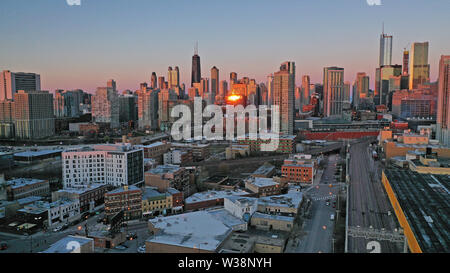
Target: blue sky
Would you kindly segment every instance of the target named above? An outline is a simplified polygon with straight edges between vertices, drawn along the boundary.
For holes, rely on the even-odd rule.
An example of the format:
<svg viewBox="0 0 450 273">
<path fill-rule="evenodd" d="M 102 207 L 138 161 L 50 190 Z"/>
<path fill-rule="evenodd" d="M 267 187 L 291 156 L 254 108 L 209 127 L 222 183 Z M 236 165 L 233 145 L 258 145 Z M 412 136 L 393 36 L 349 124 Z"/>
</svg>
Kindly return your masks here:
<svg viewBox="0 0 450 273">
<path fill-rule="evenodd" d="M 394 35 L 393 63 L 401 63 L 402 49 L 416 41 L 429 41 L 432 80 L 436 80 L 439 55 L 450 54 L 449 16 L 450 0 L 382 0 L 382 6 L 368 6 L 365 0 L 204 0 L 82 0 L 81 6 L 68 6 L 65 0 L 2 0 L 0 11 L 1 38 L 0 49 L 0 69 L 41 73 L 42 88 L 47 90 L 80 88 L 93 92 L 97 86 L 104 86 L 109 78 L 115 78 L 120 90 L 138 88 L 140 82 L 149 81 L 152 70 L 165 77 L 168 66 L 180 66 L 182 83 L 190 84 L 191 59 L 195 42 L 198 41 L 203 77 L 210 77 L 210 68 L 215 65 L 219 68 L 221 79 L 228 79 L 230 71 L 236 71 L 239 78 L 245 76 L 264 81 L 266 76 L 279 68 L 279 64 L 288 60 L 297 62 L 297 84 L 305 73 L 311 76 L 313 82 L 321 82 L 323 67 L 334 65 L 344 67 L 346 80 L 353 81 L 357 72 L 368 72 L 371 77 L 372 87 L 375 68 L 378 62 L 379 38 L 383 21 L 386 33 Z"/>
</svg>

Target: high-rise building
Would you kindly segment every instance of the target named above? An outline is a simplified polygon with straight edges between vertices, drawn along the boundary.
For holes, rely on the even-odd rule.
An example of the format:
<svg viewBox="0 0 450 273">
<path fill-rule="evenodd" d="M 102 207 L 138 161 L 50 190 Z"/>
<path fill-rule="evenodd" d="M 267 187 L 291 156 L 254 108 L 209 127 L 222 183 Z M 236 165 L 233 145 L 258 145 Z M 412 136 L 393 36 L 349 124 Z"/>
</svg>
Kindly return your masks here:
<svg viewBox="0 0 450 273">
<path fill-rule="evenodd" d="M 254 105 L 258 107 L 260 103 L 260 93 L 259 86 L 256 82 L 255 80 L 251 80 L 247 85 L 247 104 L 250 105 Z"/>
<path fill-rule="evenodd" d="M 192 60 L 192 74 L 191 87 L 195 86 L 194 85 L 194 83 L 200 83 L 201 77 L 201 68 L 200 57 L 198 54 L 198 50 L 196 46 L 194 57 L 193 55 Z"/>
<path fill-rule="evenodd" d="M 362 72 L 358 73 L 357 72 L 356 87 L 356 95 L 358 99 L 363 98 L 365 98 L 369 96 L 369 77 L 366 73 Z"/>
<path fill-rule="evenodd" d="M 179 87 L 180 85 L 180 80 L 179 69 L 177 65 L 173 70 L 172 67 L 169 67 L 168 72 L 168 88 L 172 88 Z M 161 89 L 161 86 L 160 87 Z"/>
<path fill-rule="evenodd" d="M 303 101 L 302 95 L 303 97 L 302 91 L 302 87 L 295 87 L 294 98 L 294 103 L 295 111 L 302 108 L 302 99 Z"/>
<path fill-rule="evenodd" d="M 168 78 L 169 88 L 171 88 L 172 80 L 173 72 L 172 74 L 173 70 L 171 66 L 168 68 Z"/>
<path fill-rule="evenodd" d="M 438 99 L 437 126 L 437 138 L 444 146 L 450 147 L 450 55 L 442 55 L 440 59 L 439 68 L 439 76 Z"/>
<path fill-rule="evenodd" d="M 310 76 L 308 75 L 304 75 L 302 78 L 302 88 L 301 101 L 301 105 L 308 105 L 309 103 L 309 99 L 311 94 L 310 91 Z"/>
<path fill-rule="evenodd" d="M 178 98 L 178 95 L 171 89 L 162 89 L 159 94 L 158 99 L 159 99 L 158 104 L 158 115 L 159 125 L 161 128 L 163 124 L 166 124 L 171 121 L 170 117 L 171 107 L 173 103 L 171 102 L 176 102 Z"/>
<path fill-rule="evenodd" d="M 259 86 L 260 93 L 260 97 L 259 100 L 261 105 L 267 105 L 268 103 L 268 98 L 267 100 L 268 94 L 268 93 L 266 85 L 264 83 L 260 83 Z"/>
<path fill-rule="evenodd" d="M 20 90 L 15 94 L 14 107 L 14 114 L 13 118 L 15 123 L 15 132 L 16 138 L 23 139 L 37 139 L 52 136 L 55 134 L 55 121 L 53 107 L 53 95 L 47 91 L 28 91 Z"/>
<path fill-rule="evenodd" d="M 143 150 L 129 145 L 119 144 L 115 145 L 96 145 L 90 150 L 81 149 L 77 151 L 62 152 L 63 172 L 63 184 L 64 188 L 83 188 L 92 184 L 103 184 L 115 187 L 129 185 L 143 184 L 144 180 Z"/>
<path fill-rule="evenodd" d="M 158 120 L 159 94 L 160 90 L 156 89 L 148 88 L 146 83 L 142 83 L 139 90 L 136 91 L 138 98 L 138 125 L 140 129 L 146 129 L 155 130 L 159 128 Z"/>
<path fill-rule="evenodd" d="M 117 90 L 117 88 L 116 81 L 112 79 L 110 79 L 109 81 L 108 79 L 107 86 L 107 87 L 112 89 L 115 93 Z"/>
<path fill-rule="evenodd" d="M 80 117 L 81 113 L 80 108 L 80 104 L 82 103 L 83 93 L 85 93 L 81 90 L 56 90 L 54 100 L 54 110 L 56 118 L 61 118 L 68 117 L 73 118 Z"/>
<path fill-rule="evenodd" d="M 219 69 L 214 66 L 211 70 L 211 102 L 213 103 L 215 102 L 215 98 L 219 92 Z"/>
<path fill-rule="evenodd" d="M 293 135 L 294 117 L 294 110 L 295 104 L 294 100 L 295 84 L 295 62 L 285 62 L 280 66 L 280 70 L 274 74 L 273 95 L 273 104 L 279 106 L 280 114 L 280 132 L 287 135 Z"/>
<path fill-rule="evenodd" d="M 13 138 L 14 136 L 14 101 L 10 100 L 2 100 L 4 101 L 0 101 L 0 138 L 4 138 L 6 139 Z"/>
<path fill-rule="evenodd" d="M 347 81 L 345 82 L 344 83 L 343 100 L 343 101 L 348 102 L 350 102 L 350 86 L 351 86 L 350 82 Z"/>
<path fill-rule="evenodd" d="M 41 90 L 40 75 L 32 73 L 25 73 L 21 72 L 17 73 L 7 70 L 3 70 L 5 71 L 0 72 L 0 101 L 5 100 L 14 100 L 14 96 L 18 90 L 33 91 Z"/>
<path fill-rule="evenodd" d="M 267 76 L 267 105 L 270 106 L 273 104 L 273 82 L 274 78 L 273 74 L 271 74 Z"/>
<path fill-rule="evenodd" d="M 230 85 L 234 84 L 232 83 L 236 83 L 238 82 L 237 77 L 237 73 L 235 72 L 231 72 L 230 75 Z"/>
<path fill-rule="evenodd" d="M 222 80 L 221 82 L 220 80 L 219 89 L 219 97 L 220 95 L 223 99 L 226 95 L 227 97 L 228 91 L 228 85 L 226 80 Z"/>
<path fill-rule="evenodd" d="M 160 76 L 159 78 L 158 76 L 158 83 L 159 89 L 164 89 L 165 87 L 165 78 L 164 76 Z"/>
<path fill-rule="evenodd" d="M 375 104 L 378 105 L 387 105 L 389 100 L 389 83 L 391 78 L 401 76 L 402 72 L 402 66 L 400 65 L 388 65 L 380 68 L 379 73 L 379 91 L 375 99 Z"/>
<path fill-rule="evenodd" d="M 120 126 L 119 119 L 119 107 L 118 94 L 116 89 L 115 91 L 115 82 L 108 82 L 109 87 L 98 87 L 96 93 L 92 98 L 92 117 L 95 122 L 100 123 L 108 123 L 111 128 L 117 128 Z"/>
<path fill-rule="evenodd" d="M 202 97 L 202 98 L 207 99 L 209 95 L 208 93 L 210 92 L 209 86 L 210 86 L 209 82 L 209 78 L 201 78 L 199 87 L 200 85 L 199 91 Z"/>
<path fill-rule="evenodd" d="M 127 95 L 123 95 L 119 96 L 119 120 L 122 124 L 122 122 L 127 122 L 134 121 L 138 120 L 137 116 L 138 112 L 137 105 L 137 98 L 135 95 L 125 94 Z"/>
<path fill-rule="evenodd" d="M 151 87 L 152 89 L 156 89 L 158 88 L 158 84 L 157 80 L 158 82 L 157 76 L 155 72 L 152 72 L 151 81 Z"/>
<path fill-rule="evenodd" d="M 430 81 L 430 66 L 428 62 L 428 57 L 429 43 L 427 42 L 419 43 L 421 42 L 417 42 L 412 44 L 411 50 L 410 61 L 410 67 L 409 71 L 410 75 L 409 80 L 409 89 L 412 90 L 418 88 L 419 85 Z"/>
<path fill-rule="evenodd" d="M 389 35 L 385 35 L 384 30 L 380 37 L 380 49 L 379 62 L 379 66 L 391 65 L 392 63 L 392 46 L 393 36 Z"/>
<path fill-rule="evenodd" d="M 403 52 L 403 70 L 402 74 L 403 76 L 407 76 L 409 73 L 409 51 L 405 49 Z"/>
<path fill-rule="evenodd" d="M 342 113 L 344 97 L 344 68 L 334 67 L 324 67 L 323 91 L 323 95 L 324 99 L 323 104 L 323 114 L 327 117 L 335 115 L 341 115 Z"/>
</svg>

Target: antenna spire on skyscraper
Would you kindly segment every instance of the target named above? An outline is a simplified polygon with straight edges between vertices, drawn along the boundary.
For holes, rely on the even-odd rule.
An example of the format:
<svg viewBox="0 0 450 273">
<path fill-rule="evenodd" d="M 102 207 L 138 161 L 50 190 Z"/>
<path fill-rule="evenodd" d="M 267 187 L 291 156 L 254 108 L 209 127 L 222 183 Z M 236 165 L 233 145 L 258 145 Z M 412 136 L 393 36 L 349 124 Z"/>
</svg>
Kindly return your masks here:
<svg viewBox="0 0 450 273">
<path fill-rule="evenodd" d="M 198 55 L 198 41 L 196 41 L 195 47 L 194 52 L 195 50 L 194 54 L 197 55 Z"/>
</svg>

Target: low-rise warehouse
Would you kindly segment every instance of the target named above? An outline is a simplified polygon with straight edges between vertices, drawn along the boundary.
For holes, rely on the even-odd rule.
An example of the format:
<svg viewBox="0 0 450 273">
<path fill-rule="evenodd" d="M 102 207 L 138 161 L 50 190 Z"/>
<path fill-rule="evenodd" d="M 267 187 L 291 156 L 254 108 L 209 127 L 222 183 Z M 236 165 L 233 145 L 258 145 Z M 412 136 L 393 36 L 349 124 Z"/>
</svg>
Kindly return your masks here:
<svg viewBox="0 0 450 273">
<path fill-rule="evenodd" d="M 450 177 L 446 175 L 421 174 L 416 172 L 393 169 L 385 169 L 382 175 L 382 182 L 387 193 L 398 220 L 407 238 L 409 248 L 412 253 L 450 253 L 450 239 L 449 220 L 450 210 L 449 206 L 450 202 Z"/>
</svg>

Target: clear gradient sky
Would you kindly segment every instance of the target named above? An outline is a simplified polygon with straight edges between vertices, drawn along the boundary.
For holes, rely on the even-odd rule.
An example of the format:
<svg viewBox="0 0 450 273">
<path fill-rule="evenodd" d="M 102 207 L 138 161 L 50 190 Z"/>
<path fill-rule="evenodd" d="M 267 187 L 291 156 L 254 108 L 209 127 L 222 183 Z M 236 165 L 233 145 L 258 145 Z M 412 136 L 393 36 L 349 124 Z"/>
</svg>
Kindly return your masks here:
<svg viewBox="0 0 450 273">
<path fill-rule="evenodd" d="M 371 77 L 371 87 L 375 69 L 378 64 L 379 37 L 383 20 L 386 33 L 394 35 L 393 62 L 401 64 L 402 50 L 413 42 L 430 41 L 431 80 L 436 80 L 439 56 L 443 54 L 450 54 L 450 15 L 450 0 L 382 0 L 382 6 L 369 6 L 365 0 L 118 0 L 82 0 L 82 6 L 68 6 L 65 0 L 0 0 L 0 70 L 7 69 L 16 72 L 33 72 L 41 74 L 42 89 L 47 90 L 80 88 L 92 92 L 99 86 L 105 86 L 108 79 L 116 79 L 119 90 L 136 90 L 141 82 L 149 81 L 152 71 L 167 77 L 167 66 L 180 66 L 182 82 L 190 86 L 191 63 L 195 42 L 198 41 L 203 77 L 210 77 L 210 68 L 215 65 L 220 69 L 220 79 L 229 79 L 230 71 L 236 71 L 239 78 L 246 76 L 265 83 L 267 74 L 277 71 L 281 63 L 288 60 L 296 62 L 297 71 L 296 82 L 300 84 L 302 75 L 309 74 L 313 83 L 322 81 L 323 67 L 337 65 L 345 68 L 345 80 L 353 81 L 357 72 L 367 72 Z"/>
</svg>

